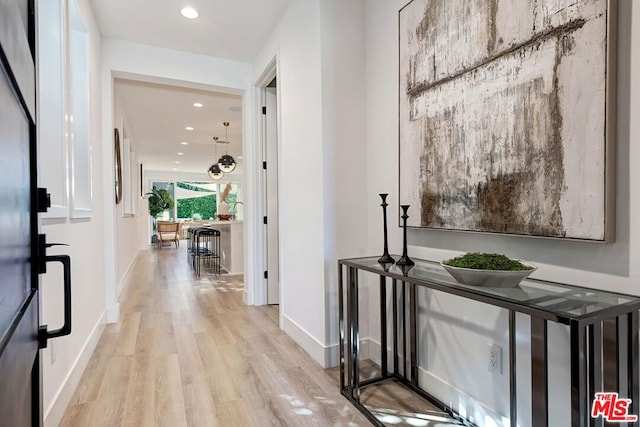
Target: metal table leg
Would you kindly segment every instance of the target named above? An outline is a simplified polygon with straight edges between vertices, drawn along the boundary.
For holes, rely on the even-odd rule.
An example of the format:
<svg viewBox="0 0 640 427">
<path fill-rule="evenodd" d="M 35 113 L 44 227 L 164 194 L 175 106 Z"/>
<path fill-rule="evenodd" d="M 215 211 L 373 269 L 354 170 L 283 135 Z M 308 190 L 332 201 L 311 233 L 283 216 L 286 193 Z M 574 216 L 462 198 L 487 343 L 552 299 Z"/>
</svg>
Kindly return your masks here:
<svg viewBox="0 0 640 427">
<path fill-rule="evenodd" d="M 595 336 L 594 343 L 602 346 L 595 350 L 596 356 L 599 356 L 599 350 L 602 350 L 601 368 L 603 377 L 600 389 L 596 388 L 593 392 L 604 391 L 619 391 L 619 343 L 618 339 L 619 325 L 618 318 L 615 318 L 602 321 L 602 342 L 601 344 Z M 589 395 L 592 399 L 594 394 Z"/>
<path fill-rule="evenodd" d="M 532 384 L 532 425 L 537 427 L 548 426 L 548 385 L 547 381 L 548 377 L 547 346 L 547 325 L 546 320 L 538 318 L 531 317 L 531 362 Z"/>
<path fill-rule="evenodd" d="M 516 315 L 513 310 L 509 310 L 509 376 L 510 398 L 510 426 L 517 426 L 517 388 L 516 375 L 517 371 L 516 356 Z"/>
<path fill-rule="evenodd" d="M 571 321 L 570 328 L 571 376 L 571 417 L 572 427 L 587 427 L 590 416 L 586 403 L 587 399 L 586 380 L 587 373 L 585 328 L 577 321 Z"/>
<path fill-rule="evenodd" d="M 403 334 L 402 349 L 403 347 L 402 356 L 402 376 L 406 379 L 408 379 L 406 365 L 407 367 L 407 347 L 406 345 L 407 341 L 406 318 L 406 283 L 402 281 L 402 291 L 401 295 L 402 301 L 402 308 L 401 312 L 402 318 L 402 328 Z"/>
<path fill-rule="evenodd" d="M 381 337 L 381 373 L 382 377 L 387 377 L 388 373 L 387 360 L 387 322 L 386 299 L 386 276 L 380 276 L 380 303 Z"/>
<path fill-rule="evenodd" d="M 414 386 L 418 387 L 417 345 L 417 302 L 416 285 L 412 283 L 409 288 L 409 312 L 410 344 L 410 368 L 411 381 Z"/>
<path fill-rule="evenodd" d="M 352 304 L 353 296 L 352 292 L 353 288 L 352 283 L 352 268 L 348 268 L 348 274 L 347 278 L 348 282 L 346 294 L 347 317 L 348 327 L 348 331 L 346 334 L 346 349 L 347 353 L 346 358 L 346 375 L 347 383 L 346 390 L 349 396 L 353 399 L 353 334 L 353 319 Z"/>
<path fill-rule="evenodd" d="M 344 289 L 343 282 L 343 267 L 340 263 L 338 266 L 338 303 L 339 325 L 339 352 L 340 374 L 340 387 L 341 393 L 345 388 L 345 380 L 344 376 L 345 372 L 345 367 L 344 346 L 345 342 L 344 319 L 344 306 L 343 308 L 344 300 L 343 293 Z"/>
<path fill-rule="evenodd" d="M 603 323 L 598 322 L 588 326 L 588 351 L 589 393 L 588 395 L 590 399 L 598 392 L 603 391 L 603 327 Z M 603 419 L 601 418 L 590 420 L 590 425 L 594 427 L 603 427 Z M 618 333 L 614 321 L 614 333 Z M 609 332 L 604 327 L 604 333 Z M 606 382 L 606 374 L 605 379 Z"/>
<path fill-rule="evenodd" d="M 398 345 L 398 306 L 397 298 L 398 300 L 397 287 L 397 280 L 393 278 L 392 282 L 393 306 L 392 304 L 393 326 L 393 344 L 394 366 L 393 371 L 395 375 L 399 375 L 399 368 Z"/>
<path fill-rule="evenodd" d="M 359 334 L 358 292 L 358 269 L 349 266 L 349 278 L 352 296 L 351 300 L 352 306 L 351 311 L 353 315 L 351 316 L 352 346 L 352 360 L 353 370 L 352 374 L 353 392 L 353 396 L 359 403 L 360 399 L 359 350 L 360 349 Z"/>
<path fill-rule="evenodd" d="M 627 378 L 628 389 L 627 394 L 628 398 L 632 400 L 630 407 L 629 413 L 633 415 L 638 415 L 639 411 L 640 397 L 640 386 L 639 381 L 640 373 L 639 360 L 640 356 L 639 339 L 639 327 L 638 323 L 639 319 L 639 315 L 638 311 L 633 311 L 627 315 L 628 320 L 627 335 L 627 363 L 628 365 L 627 370 L 628 380 Z"/>
</svg>

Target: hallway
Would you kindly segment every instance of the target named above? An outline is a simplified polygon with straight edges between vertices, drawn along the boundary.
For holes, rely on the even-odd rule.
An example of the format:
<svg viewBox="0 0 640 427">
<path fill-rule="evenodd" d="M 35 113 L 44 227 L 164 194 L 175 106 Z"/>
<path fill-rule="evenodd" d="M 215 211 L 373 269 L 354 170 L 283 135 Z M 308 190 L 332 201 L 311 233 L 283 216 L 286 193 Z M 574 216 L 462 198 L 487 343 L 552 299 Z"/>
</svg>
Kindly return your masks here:
<svg viewBox="0 0 640 427">
<path fill-rule="evenodd" d="M 141 252 L 128 277 L 129 282 L 121 298 L 121 322 L 117 325 L 108 325 L 62 420 L 62 426 L 195 426 L 336 425 L 368 425 L 367 421 L 339 394 L 337 380 L 326 372 L 278 328 L 278 306 L 248 307 L 242 303 L 242 276 L 233 276 L 224 282 L 204 273 L 200 279 L 193 276 L 186 260 L 185 248 L 183 244 L 179 250 L 166 249 Z"/>
<path fill-rule="evenodd" d="M 334 426 L 366 426 L 371 424 L 338 392 L 339 368 L 324 370 L 278 327 L 278 306 L 247 307 L 242 301 L 242 276 L 220 276 L 221 280 L 203 270 L 201 279 L 194 276 L 186 259 L 185 244 L 177 250 L 168 248 L 140 252 L 127 278 L 128 282 L 121 298 L 121 319 L 119 324 L 107 326 L 60 424 L 65 427 L 166 426 Z M 385 424 L 420 426 L 457 424 L 422 400 L 393 382 L 367 388 L 361 399 Z M 363 361 L 363 379 L 379 374 L 377 366 L 368 361 Z"/>
</svg>

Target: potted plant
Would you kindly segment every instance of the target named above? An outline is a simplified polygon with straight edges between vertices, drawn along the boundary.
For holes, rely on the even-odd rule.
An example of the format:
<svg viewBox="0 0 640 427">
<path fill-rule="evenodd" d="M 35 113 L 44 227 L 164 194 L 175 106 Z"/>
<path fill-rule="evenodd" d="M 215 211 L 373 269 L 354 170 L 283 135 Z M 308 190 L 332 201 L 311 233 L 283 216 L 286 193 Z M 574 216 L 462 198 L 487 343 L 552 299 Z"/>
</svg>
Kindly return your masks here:
<svg viewBox="0 0 640 427">
<path fill-rule="evenodd" d="M 174 203 L 167 190 L 165 189 L 159 189 L 154 185 L 151 192 L 147 193 L 148 197 L 148 203 L 149 213 L 153 219 L 153 230 L 152 243 L 155 243 L 156 239 L 157 221 L 158 216 L 167 210 L 173 208 Z"/>
<path fill-rule="evenodd" d="M 502 254 L 488 253 L 468 253 L 464 255 L 443 261 L 441 264 L 454 278 L 457 281 L 464 284 L 491 287 L 512 287 L 516 286 L 536 269 L 536 267 L 524 264 L 517 260 L 511 259 Z"/>
</svg>

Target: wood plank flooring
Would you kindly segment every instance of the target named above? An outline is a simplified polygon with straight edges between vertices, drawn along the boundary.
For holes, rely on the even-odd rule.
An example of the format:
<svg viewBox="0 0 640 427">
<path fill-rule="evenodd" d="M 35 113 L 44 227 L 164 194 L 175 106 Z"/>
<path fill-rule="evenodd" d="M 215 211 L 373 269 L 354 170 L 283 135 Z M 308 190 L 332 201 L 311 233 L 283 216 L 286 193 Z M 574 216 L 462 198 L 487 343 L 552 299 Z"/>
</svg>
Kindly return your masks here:
<svg viewBox="0 0 640 427">
<path fill-rule="evenodd" d="M 179 250 L 167 248 L 142 252 L 129 274 L 127 287 L 121 299 L 121 322 L 107 326 L 62 420 L 61 426 L 171 426 L 366 426 L 371 424 L 338 392 L 338 369 L 324 370 L 278 328 L 278 306 L 248 307 L 242 303 L 242 276 L 212 276 L 204 272 L 199 279 L 191 273 L 183 244 Z M 423 406 L 425 414 L 431 409 L 423 402 L 414 402 L 408 392 L 395 384 L 369 388 L 363 395 L 363 402 L 376 408 L 381 417 L 388 416 L 392 425 L 433 425 L 415 416 L 415 407 Z M 411 413 L 408 403 L 415 404 Z"/>
</svg>

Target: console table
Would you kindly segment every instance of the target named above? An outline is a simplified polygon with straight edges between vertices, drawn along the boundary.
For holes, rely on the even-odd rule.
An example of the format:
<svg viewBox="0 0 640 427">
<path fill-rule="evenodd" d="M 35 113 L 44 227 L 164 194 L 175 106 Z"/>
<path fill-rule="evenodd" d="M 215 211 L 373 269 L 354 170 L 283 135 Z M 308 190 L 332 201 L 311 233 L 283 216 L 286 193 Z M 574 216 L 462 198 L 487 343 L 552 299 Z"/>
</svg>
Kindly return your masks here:
<svg viewBox="0 0 640 427">
<path fill-rule="evenodd" d="M 339 259 L 340 390 L 342 394 L 375 425 L 384 426 L 360 401 L 362 388 L 386 381 L 397 381 L 429 401 L 463 425 L 474 425 L 461 417 L 452 409 L 425 391 L 418 382 L 418 356 L 421 349 L 417 344 L 417 286 L 462 297 L 507 309 L 509 314 L 509 346 L 505 364 L 509 372 L 510 398 L 510 425 L 517 426 L 516 361 L 516 313 L 529 314 L 531 321 L 531 389 L 532 427 L 548 426 L 547 321 L 558 322 L 570 327 L 571 427 L 582 427 L 603 424 L 602 418 L 595 420 L 590 417 L 591 402 L 596 391 L 617 391 L 622 396 L 632 399 L 629 414 L 638 414 L 640 400 L 639 339 L 639 324 L 640 297 L 539 280 L 527 279 L 515 288 L 494 288 L 463 285 L 455 281 L 438 263 L 414 259 L 416 265 L 407 269 L 394 265 L 382 265 L 377 262 L 378 257 Z M 377 378 L 360 380 L 360 343 L 358 306 L 359 272 L 368 272 L 379 276 L 381 359 L 381 375 Z M 391 337 L 388 337 L 387 287 L 389 278 L 391 282 Z M 626 387 L 621 391 L 620 374 L 626 376 Z M 392 355 L 392 362 L 388 360 L 388 350 Z"/>
</svg>

